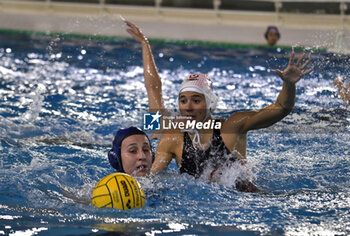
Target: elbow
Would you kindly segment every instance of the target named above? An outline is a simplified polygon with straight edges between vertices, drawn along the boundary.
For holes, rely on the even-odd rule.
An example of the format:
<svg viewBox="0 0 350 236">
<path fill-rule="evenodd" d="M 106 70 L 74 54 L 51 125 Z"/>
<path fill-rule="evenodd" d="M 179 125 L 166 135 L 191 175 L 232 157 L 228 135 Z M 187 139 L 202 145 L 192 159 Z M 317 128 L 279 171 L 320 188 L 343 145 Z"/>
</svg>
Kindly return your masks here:
<svg viewBox="0 0 350 236">
<path fill-rule="evenodd" d="M 280 109 L 280 113 L 285 116 L 287 115 L 293 110 L 294 106 L 294 102 L 290 104 L 283 104 L 277 101 L 275 104 L 278 109 L 279 111 Z"/>
<path fill-rule="evenodd" d="M 283 107 L 281 113 L 285 116 L 286 116 L 290 113 L 292 112 L 293 108 L 294 107 L 286 108 Z"/>
<path fill-rule="evenodd" d="M 286 108 L 282 107 L 279 112 L 280 116 L 279 114 L 279 120 L 281 120 L 291 113 L 293 109 L 294 108 Z"/>
</svg>

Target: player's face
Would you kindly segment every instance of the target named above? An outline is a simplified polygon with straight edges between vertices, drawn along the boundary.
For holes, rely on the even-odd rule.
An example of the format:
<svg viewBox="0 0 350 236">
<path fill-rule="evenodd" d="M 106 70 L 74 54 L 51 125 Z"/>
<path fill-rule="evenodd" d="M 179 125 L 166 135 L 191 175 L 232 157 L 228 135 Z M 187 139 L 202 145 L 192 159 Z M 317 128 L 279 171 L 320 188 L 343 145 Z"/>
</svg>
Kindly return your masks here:
<svg viewBox="0 0 350 236">
<path fill-rule="evenodd" d="M 140 134 L 138 135 L 133 135 L 128 137 L 124 139 L 121 145 L 121 154 L 122 162 L 125 173 L 138 176 L 145 176 L 149 174 L 151 169 L 152 161 L 152 154 L 151 147 L 149 141 L 145 135 Z"/>
<path fill-rule="evenodd" d="M 179 98 L 179 105 L 180 111 L 182 116 L 186 116 L 191 117 L 192 120 L 201 121 L 203 121 L 206 115 L 206 105 L 205 96 L 202 94 L 195 92 L 188 91 L 180 93 Z"/>
<path fill-rule="evenodd" d="M 267 43 L 272 46 L 276 44 L 279 39 L 278 34 L 278 33 L 275 29 L 271 29 L 271 31 L 270 29 L 267 35 Z"/>
</svg>

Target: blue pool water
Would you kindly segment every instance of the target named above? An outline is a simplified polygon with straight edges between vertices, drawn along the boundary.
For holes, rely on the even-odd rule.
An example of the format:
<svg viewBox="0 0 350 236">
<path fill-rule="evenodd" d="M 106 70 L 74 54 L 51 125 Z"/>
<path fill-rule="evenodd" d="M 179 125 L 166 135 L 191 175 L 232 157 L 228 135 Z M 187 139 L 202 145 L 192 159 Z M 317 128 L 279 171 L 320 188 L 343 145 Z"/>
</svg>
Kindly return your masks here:
<svg viewBox="0 0 350 236">
<path fill-rule="evenodd" d="M 177 173 L 175 164 L 171 163 L 169 172 L 140 180 L 146 194 L 146 204 L 145 208 L 122 211 L 114 209 L 98 209 L 90 205 L 75 202 L 72 198 L 89 200 L 94 185 L 103 177 L 113 172 L 106 155 L 110 147 L 113 136 L 118 128 L 133 125 L 142 126 L 141 116 L 147 107 L 147 98 L 143 83 L 143 75 L 140 46 L 133 40 L 112 41 L 53 36 L 1 33 L 0 41 L 0 235 L 103 235 L 114 231 L 120 234 L 173 235 L 181 234 L 194 235 L 225 234 L 256 235 L 350 235 L 350 157 L 349 108 L 338 96 L 332 82 L 336 75 L 349 75 L 350 57 L 306 50 L 313 58 L 314 71 L 299 82 L 295 110 L 281 122 L 267 129 L 249 132 L 247 152 L 250 169 L 248 173 L 263 193 L 255 194 L 236 192 L 229 186 L 237 173 L 228 176 L 222 184 L 210 183 Z M 236 110 L 259 109 L 275 101 L 283 83 L 271 69 L 283 69 L 287 63 L 290 51 L 277 48 L 269 49 L 243 48 L 167 43 L 151 43 L 163 83 L 163 93 L 166 106 L 173 107 L 179 86 L 186 74 L 197 72 L 208 73 L 213 80 L 216 94 L 220 97 L 216 117 L 224 118 Z"/>
</svg>

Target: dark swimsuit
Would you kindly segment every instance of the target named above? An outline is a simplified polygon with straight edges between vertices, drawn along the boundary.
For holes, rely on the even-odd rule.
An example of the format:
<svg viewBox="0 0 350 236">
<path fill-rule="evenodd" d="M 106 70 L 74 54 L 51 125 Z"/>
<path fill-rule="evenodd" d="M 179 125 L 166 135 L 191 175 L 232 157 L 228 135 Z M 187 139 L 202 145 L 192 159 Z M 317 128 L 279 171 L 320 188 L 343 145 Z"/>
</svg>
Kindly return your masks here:
<svg viewBox="0 0 350 236">
<path fill-rule="evenodd" d="M 192 140 L 190 138 L 187 132 L 184 133 L 184 141 L 182 155 L 181 165 L 180 169 L 180 173 L 187 173 L 197 178 L 201 176 L 203 172 L 206 168 L 210 168 L 214 170 L 226 164 L 235 162 L 238 158 L 228 149 L 224 143 L 220 134 L 220 129 L 214 129 L 213 136 L 210 147 L 206 150 L 203 151 L 193 146 Z"/>
</svg>

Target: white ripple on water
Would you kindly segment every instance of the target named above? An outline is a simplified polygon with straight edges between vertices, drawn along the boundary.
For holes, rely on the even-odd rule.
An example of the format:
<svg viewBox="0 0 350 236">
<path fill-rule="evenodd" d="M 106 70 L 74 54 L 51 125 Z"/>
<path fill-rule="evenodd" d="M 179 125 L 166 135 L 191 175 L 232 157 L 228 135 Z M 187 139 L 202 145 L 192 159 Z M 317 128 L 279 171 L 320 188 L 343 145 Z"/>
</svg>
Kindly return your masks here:
<svg viewBox="0 0 350 236">
<path fill-rule="evenodd" d="M 100 165 L 108 164 L 103 152 L 97 154 L 96 162 L 90 170 L 87 165 L 79 166 L 79 155 L 87 152 L 86 156 L 93 157 L 96 153 L 89 153 L 83 148 L 76 148 L 74 142 L 103 143 L 108 147 L 112 137 L 106 137 L 95 132 L 96 126 L 101 124 L 110 125 L 124 125 L 139 124 L 139 112 L 134 109 L 148 107 L 143 86 L 141 66 L 131 67 L 124 72 L 111 71 L 106 75 L 101 71 L 70 67 L 67 63 L 51 61 L 47 63 L 40 56 L 30 55 L 28 72 L 15 72 L 23 65 L 23 60 L 2 59 L 2 73 L 7 80 L 14 83 L 8 87 L 9 98 L 24 96 L 23 100 L 13 101 L 12 105 L 27 109 L 27 117 L 32 121 L 39 121 L 44 111 L 51 111 L 56 117 L 46 118 L 45 128 L 27 124 L 26 119 L 21 118 L 4 118 L 0 124 L 2 137 L 20 136 L 17 141 L 23 139 L 25 133 L 34 133 L 35 129 L 48 129 L 48 133 L 58 134 L 54 128 L 60 129 L 66 138 L 72 141 L 67 146 L 75 150 L 78 155 L 58 154 L 29 145 L 23 150 L 31 159 L 28 165 L 21 166 L 15 165 L 9 173 L 15 175 L 18 170 L 30 179 L 29 186 L 41 185 L 46 191 L 44 183 L 52 183 L 49 195 L 43 191 L 38 190 L 28 194 L 31 205 L 38 198 L 47 205 L 55 209 L 55 204 L 65 207 L 73 207 L 73 215 L 59 209 L 61 220 L 67 222 L 74 221 L 79 222 L 99 218 L 107 222 L 146 222 L 148 218 L 167 221 L 183 226 L 195 224 L 237 225 L 241 230 L 256 230 L 267 233 L 282 224 L 285 232 L 291 235 L 303 232 L 343 232 L 349 229 L 348 205 L 349 197 L 346 192 L 349 188 L 346 179 L 334 173 L 337 166 L 349 165 L 345 150 L 348 145 L 348 134 L 328 135 L 318 135 L 316 140 L 307 135 L 288 136 L 284 137 L 273 133 L 249 135 L 249 140 L 255 148 L 248 148 L 248 159 L 252 166 L 252 172 L 258 176 L 257 180 L 260 186 L 272 192 L 265 195 L 256 195 L 237 193 L 226 186 L 196 180 L 173 173 L 145 186 L 149 198 L 154 198 L 160 200 L 154 202 L 150 199 L 146 207 L 133 213 L 116 213 L 112 211 L 101 211 L 74 205 L 58 191 L 54 191 L 56 187 L 74 185 L 67 189 L 81 197 L 88 197 L 92 182 L 99 179 L 88 171 L 96 170 L 97 174 L 102 176 L 110 170 Z M 252 73 L 241 74 L 231 71 L 215 68 L 209 72 L 220 95 L 220 108 L 232 108 L 259 109 L 277 96 L 281 84 L 275 81 L 280 79 L 273 75 L 266 77 L 258 75 L 259 67 L 252 66 Z M 297 87 L 306 90 L 298 98 L 297 105 L 308 108 L 309 101 L 317 98 L 316 104 L 344 107 L 339 99 L 329 99 L 329 94 L 335 93 L 330 81 L 321 76 L 300 81 Z M 190 71 L 178 70 L 161 72 L 167 107 L 174 104 L 180 82 Z M 116 114 L 110 113 L 108 118 L 87 108 L 93 109 L 110 101 L 100 98 L 100 94 L 107 96 L 105 92 L 118 95 L 128 103 L 124 104 L 112 100 L 110 105 L 118 108 Z M 52 110 L 45 100 L 46 95 L 64 95 L 65 103 L 62 110 Z M 285 119 L 293 124 L 311 119 L 312 115 L 293 114 Z M 111 81 L 123 82 L 128 77 L 127 83 L 111 85 Z M 41 92 L 38 83 L 44 85 L 47 90 Z M 231 92 L 227 92 L 227 85 L 236 88 Z M 71 125 L 62 118 L 78 122 Z M 334 190 L 331 185 L 335 182 L 340 185 Z M 335 153 L 328 150 L 330 141 Z M 81 209 L 89 211 L 89 214 L 80 214 Z M 2 149 L 16 151 L 6 146 L 2 145 Z M 140 93 L 135 97 L 134 91 L 139 89 Z M 296 139 L 301 144 L 289 142 Z M 29 182 L 22 182 L 20 188 Z M 50 203 L 51 198 L 58 199 Z M 80 185 L 74 181 L 84 182 Z M 328 122 L 321 121 L 325 126 Z M 320 167 L 320 174 L 316 171 Z M 108 217 L 113 214 L 118 216 Z"/>
</svg>

